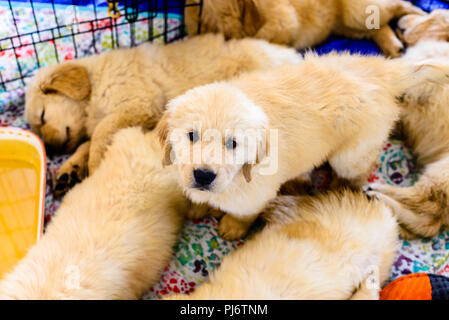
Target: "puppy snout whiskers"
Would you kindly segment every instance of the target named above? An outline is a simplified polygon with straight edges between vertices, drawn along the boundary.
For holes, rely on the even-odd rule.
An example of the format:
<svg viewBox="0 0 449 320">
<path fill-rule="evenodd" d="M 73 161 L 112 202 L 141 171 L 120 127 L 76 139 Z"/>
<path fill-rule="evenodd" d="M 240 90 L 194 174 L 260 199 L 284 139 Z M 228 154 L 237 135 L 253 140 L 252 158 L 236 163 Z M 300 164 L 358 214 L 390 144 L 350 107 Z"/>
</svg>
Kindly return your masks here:
<svg viewBox="0 0 449 320">
<path fill-rule="evenodd" d="M 210 186 L 215 179 L 217 175 L 213 172 L 209 170 L 205 169 L 197 169 L 193 172 L 195 183 L 200 187 L 206 187 Z"/>
</svg>

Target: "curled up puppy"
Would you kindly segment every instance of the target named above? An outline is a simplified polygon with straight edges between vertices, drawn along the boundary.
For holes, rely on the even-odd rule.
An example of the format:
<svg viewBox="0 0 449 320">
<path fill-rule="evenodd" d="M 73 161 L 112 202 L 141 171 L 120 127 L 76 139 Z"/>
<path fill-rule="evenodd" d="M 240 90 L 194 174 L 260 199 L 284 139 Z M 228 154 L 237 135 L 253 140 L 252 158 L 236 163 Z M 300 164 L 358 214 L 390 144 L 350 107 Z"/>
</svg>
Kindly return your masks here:
<svg viewBox="0 0 449 320">
<path fill-rule="evenodd" d="M 449 228 L 449 93 L 449 84 L 442 85 L 437 83 L 428 83 L 410 88 L 403 97 L 403 109 L 401 117 L 403 131 L 408 144 L 416 155 L 421 174 L 417 182 L 412 187 L 400 187 L 376 183 L 369 186 L 369 193 L 376 196 L 391 205 L 401 226 L 401 233 L 404 238 L 425 237 L 434 237 L 441 231 Z M 415 16 L 405 17 L 398 23 L 402 28 L 404 35 L 411 45 L 403 59 L 417 63 L 430 59 L 449 60 L 449 10 L 439 10 L 424 18 L 419 18 Z"/>
<path fill-rule="evenodd" d="M 195 203 L 203 203 L 227 213 L 220 221 L 219 234 L 228 239 L 237 239 L 243 237 L 266 204 L 275 197 L 282 184 L 292 179 L 307 175 L 316 167 L 328 162 L 338 177 L 347 181 L 348 186 L 359 188 L 365 184 L 383 144 L 399 116 L 400 108 L 395 100 L 409 88 L 429 81 L 448 82 L 449 63 L 432 65 L 430 61 L 416 65 L 404 60 L 391 61 L 381 57 L 367 57 L 331 54 L 320 58 L 310 53 L 301 64 L 249 73 L 228 82 L 218 82 L 193 89 L 169 102 L 167 110 L 157 127 L 164 147 L 164 165 L 174 163 L 177 167 L 180 182 L 187 196 Z"/>
<path fill-rule="evenodd" d="M 136 299 L 158 281 L 164 269 L 172 257 L 172 248 L 175 244 L 183 221 L 183 214 L 191 207 L 178 186 L 174 168 L 161 168 L 161 149 L 158 140 L 153 132 L 145 134 L 138 128 L 128 128 L 120 131 L 114 136 L 112 144 L 107 150 L 105 159 L 93 175 L 72 189 L 65 197 L 55 216 L 49 224 L 43 237 L 9 273 L 4 275 L 0 282 L 0 299 Z"/>
<path fill-rule="evenodd" d="M 147 43 L 131 49 L 121 49 L 40 69 L 27 87 L 25 115 L 33 130 L 41 136 L 47 148 L 69 153 L 76 151 L 60 169 L 56 176 L 56 191 L 61 194 L 94 171 L 100 162 L 113 134 L 120 129 L 133 126 L 141 126 L 147 129 L 153 129 L 165 109 L 166 102 L 193 87 L 215 81 L 227 79 L 246 71 L 262 69 L 289 63 L 298 63 L 302 57 L 292 49 L 270 44 L 266 41 L 251 39 L 235 40 L 226 42 L 222 35 L 205 35 L 166 45 Z"/>
<path fill-rule="evenodd" d="M 310 197 L 281 196 L 271 201 L 263 215 L 269 221 L 266 227 L 241 247 L 224 258 L 222 264 L 211 276 L 208 282 L 199 287 L 190 295 L 175 295 L 167 298 L 172 300 L 183 299 L 201 300 L 206 299 L 248 299 L 252 300 L 265 299 L 364 299 L 378 299 L 381 286 L 389 277 L 398 242 L 397 225 L 389 207 L 379 201 L 371 201 L 361 192 L 342 191 Z"/>
<path fill-rule="evenodd" d="M 354 38 L 364 38 L 373 39 L 386 55 L 393 57 L 401 56 L 404 47 L 389 25 L 390 20 L 410 14 L 423 15 L 424 12 L 407 1 L 399 0 L 268 0 L 202 0 L 203 7 L 201 9 L 197 6 L 186 7 L 185 16 L 188 33 L 192 35 L 200 33 L 215 32 L 223 33 L 227 38 L 237 38 L 252 37 L 269 40 L 271 42 L 293 46 L 298 49 L 303 49 L 319 44 L 328 38 L 331 33 Z M 201 0 L 187 0 L 187 3 L 199 3 Z"/>
</svg>

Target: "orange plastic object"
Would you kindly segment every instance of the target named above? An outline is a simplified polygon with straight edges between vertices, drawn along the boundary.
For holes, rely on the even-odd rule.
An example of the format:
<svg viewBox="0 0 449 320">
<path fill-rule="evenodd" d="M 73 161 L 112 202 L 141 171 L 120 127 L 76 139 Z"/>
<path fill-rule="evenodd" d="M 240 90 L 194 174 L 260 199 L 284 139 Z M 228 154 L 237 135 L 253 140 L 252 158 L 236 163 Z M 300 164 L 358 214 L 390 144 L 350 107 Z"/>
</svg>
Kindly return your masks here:
<svg viewBox="0 0 449 320">
<path fill-rule="evenodd" d="M 432 288 L 430 280 L 427 274 L 423 273 L 417 273 L 415 274 L 410 274 L 397 279 L 392 282 L 380 292 L 380 300 L 432 300 Z"/>
<path fill-rule="evenodd" d="M 43 223 L 45 192 L 46 159 L 44 147 L 40 139 L 29 131 L 13 128 L 0 127 L 0 278 L 14 266 L 16 262 L 24 256 L 29 248 L 39 239 L 42 233 Z"/>
</svg>

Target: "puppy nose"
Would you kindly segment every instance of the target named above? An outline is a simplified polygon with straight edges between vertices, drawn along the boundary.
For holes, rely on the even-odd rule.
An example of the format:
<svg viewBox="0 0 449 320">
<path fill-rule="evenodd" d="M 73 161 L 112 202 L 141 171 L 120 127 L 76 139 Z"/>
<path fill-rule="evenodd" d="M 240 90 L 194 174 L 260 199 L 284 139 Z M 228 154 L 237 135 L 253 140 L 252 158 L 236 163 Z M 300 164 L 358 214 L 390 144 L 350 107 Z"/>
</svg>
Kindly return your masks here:
<svg viewBox="0 0 449 320">
<path fill-rule="evenodd" d="M 203 169 L 195 169 L 193 173 L 195 181 L 197 184 L 204 187 L 204 186 L 208 186 L 215 180 L 216 176 L 217 175 L 213 172 L 209 170 Z"/>
</svg>

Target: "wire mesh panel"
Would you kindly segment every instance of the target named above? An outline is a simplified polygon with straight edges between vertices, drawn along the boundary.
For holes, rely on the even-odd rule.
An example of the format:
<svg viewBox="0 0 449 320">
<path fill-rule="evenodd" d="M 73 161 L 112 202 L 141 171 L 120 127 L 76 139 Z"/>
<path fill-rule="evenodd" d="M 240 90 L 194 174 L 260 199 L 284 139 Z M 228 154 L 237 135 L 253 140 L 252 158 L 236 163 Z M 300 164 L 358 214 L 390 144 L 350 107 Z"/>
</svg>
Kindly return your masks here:
<svg viewBox="0 0 449 320">
<path fill-rule="evenodd" d="M 185 36 L 185 32 L 183 14 L 186 0 L 40 0 L 0 0 L 0 92 L 9 91 L 23 86 L 37 68 L 117 48 L 134 46 L 146 41 L 170 42 Z"/>
</svg>

